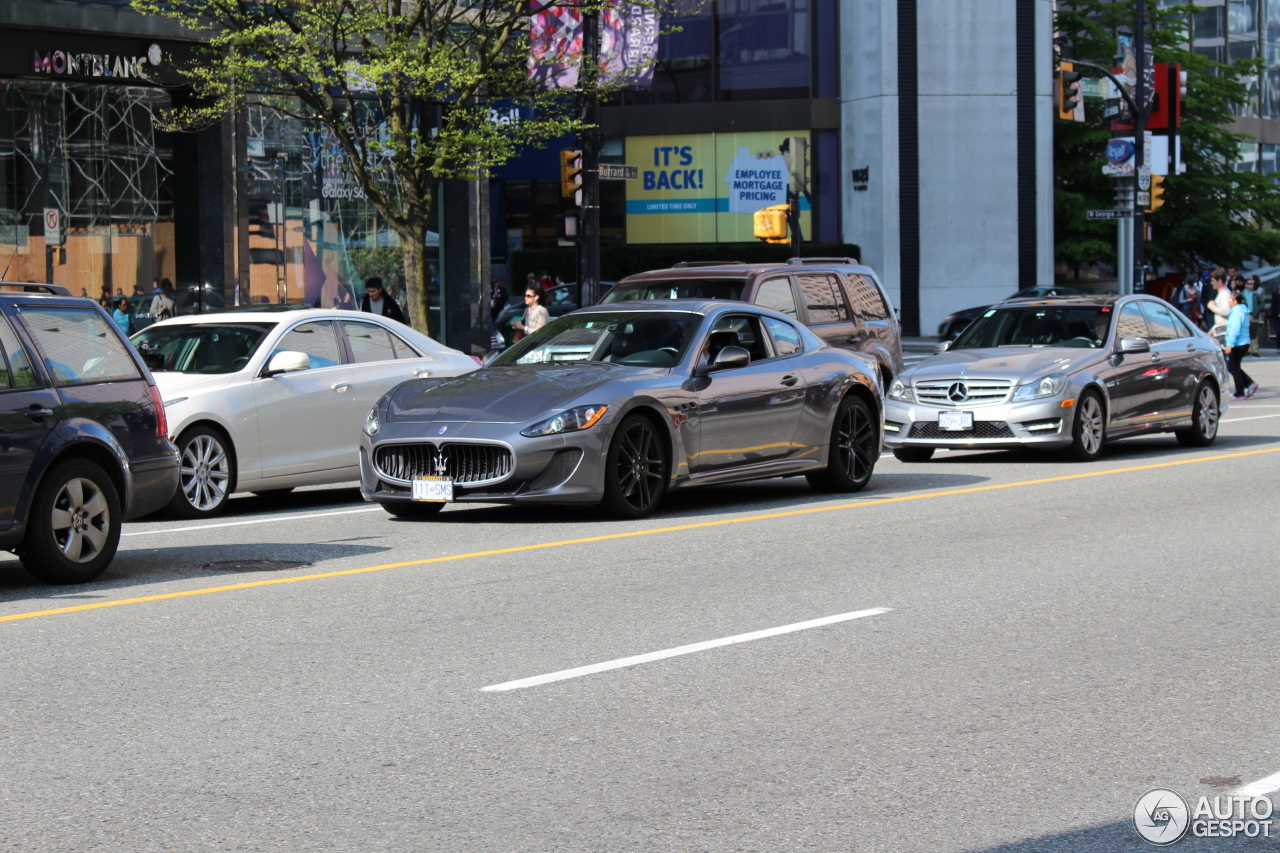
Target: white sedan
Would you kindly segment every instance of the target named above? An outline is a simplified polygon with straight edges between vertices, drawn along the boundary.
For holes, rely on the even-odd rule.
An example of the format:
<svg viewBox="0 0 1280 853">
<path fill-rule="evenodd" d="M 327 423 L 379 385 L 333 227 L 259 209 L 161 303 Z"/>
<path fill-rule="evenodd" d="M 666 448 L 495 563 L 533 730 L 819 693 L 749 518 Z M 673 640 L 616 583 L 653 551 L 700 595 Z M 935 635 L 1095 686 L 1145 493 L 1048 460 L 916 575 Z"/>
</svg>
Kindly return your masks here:
<svg viewBox="0 0 1280 853">
<path fill-rule="evenodd" d="M 164 402 L 170 430 L 181 456 L 180 486 L 165 512 L 183 518 L 209 517 L 222 511 L 233 491 L 286 491 L 299 486 L 358 481 L 359 432 L 368 411 L 386 391 L 408 378 L 456 376 L 477 369 L 477 361 L 399 323 L 372 314 L 338 310 L 305 309 L 273 312 L 241 311 L 178 317 L 153 325 L 131 337 L 154 375 Z"/>
</svg>

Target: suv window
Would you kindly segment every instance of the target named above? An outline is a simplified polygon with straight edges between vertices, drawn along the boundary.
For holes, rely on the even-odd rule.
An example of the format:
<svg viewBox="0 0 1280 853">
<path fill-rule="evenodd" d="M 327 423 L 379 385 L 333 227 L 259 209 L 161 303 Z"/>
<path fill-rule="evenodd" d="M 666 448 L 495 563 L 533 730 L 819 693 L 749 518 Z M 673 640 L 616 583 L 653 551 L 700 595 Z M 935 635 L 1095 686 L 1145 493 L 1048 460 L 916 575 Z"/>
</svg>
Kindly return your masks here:
<svg viewBox="0 0 1280 853">
<path fill-rule="evenodd" d="M 843 298 L 836 287 L 833 277 L 829 275 L 817 274 L 806 274 L 796 276 L 805 303 L 810 325 L 820 325 L 847 321 L 848 317 L 847 311 Z"/>
<path fill-rule="evenodd" d="M 1157 303 L 1144 301 L 1140 303 L 1142 311 L 1146 318 L 1152 337 L 1152 342 L 1175 340 L 1183 336 L 1173 318 L 1165 308 Z"/>
<path fill-rule="evenodd" d="M 6 318 L 0 315 L 0 390 L 37 387 L 39 384 L 28 356 Z"/>
<path fill-rule="evenodd" d="M 46 366 L 56 386 L 63 386 L 92 382 L 127 381 L 141 378 L 141 374 L 113 324 L 93 308 L 23 307 L 21 315 L 29 331 L 42 352 Z"/>
<path fill-rule="evenodd" d="M 765 280 L 760 285 L 754 297 L 754 303 L 793 317 L 798 315 L 789 277 L 779 277 Z"/>
<path fill-rule="evenodd" d="M 272 355 L 282 351 L 302 352 L 310 357 L 310 368 L 315 369 L 336 366 L 342 362 L 337 340 L 331 321 L 318 321 L 301 325 L 287 333 L 276 347 Z"/>
<path fill-rule="evenodd" d="M 876 286 L 865 276 L 855 274 L 847 275 L 849 299 L 855 310 L 864 320 L 884 320 L 888 318 L 888 310 L 883 298 Z"/>
</svg>

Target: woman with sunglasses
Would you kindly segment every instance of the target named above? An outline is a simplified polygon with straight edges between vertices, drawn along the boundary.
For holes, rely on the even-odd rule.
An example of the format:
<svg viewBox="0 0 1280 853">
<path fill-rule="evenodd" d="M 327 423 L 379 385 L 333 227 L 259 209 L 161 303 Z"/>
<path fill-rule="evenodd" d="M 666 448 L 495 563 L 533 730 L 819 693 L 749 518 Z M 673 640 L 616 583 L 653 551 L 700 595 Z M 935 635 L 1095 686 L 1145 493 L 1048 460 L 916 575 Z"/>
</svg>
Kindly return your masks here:
<svg viewBox="0 0 1280 853">
<path fill-rule="evenodd" d="M 549 313 L 544 305 L 545 299 L 544 292 L 539 288 L 527 288 L 524 296 L 526 308 L 523 321 L 515 321 L 512 326 L 515 331 L 512 342 L 517 342 L 545 325 L 549 319 Z"/>
</svg>

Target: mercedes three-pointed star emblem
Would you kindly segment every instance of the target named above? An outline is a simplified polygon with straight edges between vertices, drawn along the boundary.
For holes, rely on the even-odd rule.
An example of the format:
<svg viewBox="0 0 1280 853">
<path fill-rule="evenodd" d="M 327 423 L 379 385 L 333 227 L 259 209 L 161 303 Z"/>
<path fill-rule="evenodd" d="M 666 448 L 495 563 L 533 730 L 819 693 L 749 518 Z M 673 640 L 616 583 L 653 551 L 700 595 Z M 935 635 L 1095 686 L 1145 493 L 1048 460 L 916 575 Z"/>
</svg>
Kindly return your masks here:
<svg viewBox="0 0 1280 853">
<path fill-rule="evenodd" d="M 955 403 L 961 403 L 968 399 L 969 392 L 967 386 L 962 382 L 955 382 L 948 387 L 947 394 L 948 399 Z"/>
</svg>

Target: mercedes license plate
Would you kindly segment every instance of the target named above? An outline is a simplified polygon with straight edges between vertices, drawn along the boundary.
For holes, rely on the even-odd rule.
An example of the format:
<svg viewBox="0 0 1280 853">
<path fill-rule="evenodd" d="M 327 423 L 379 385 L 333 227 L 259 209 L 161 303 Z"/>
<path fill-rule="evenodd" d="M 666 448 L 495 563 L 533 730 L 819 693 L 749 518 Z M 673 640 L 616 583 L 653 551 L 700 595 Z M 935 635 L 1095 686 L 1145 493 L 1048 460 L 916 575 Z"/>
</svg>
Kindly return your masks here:
<svg viewBox="0 0 1280 853">
<path fill-rule="evenodd" d="M 969 412 L 940 412 L 938 415 L 938 426 L 941 431 L 968 431 L 973 429 L 973 413 Z"/>
<path fill-rule="evenodd" d="M 450 502 L 454 501 L 453 488 L 453 480 L 449 477 L 415 477 L 412 481 L 412 497 L 413 501 L 434 502 Z"/>
</svg>

